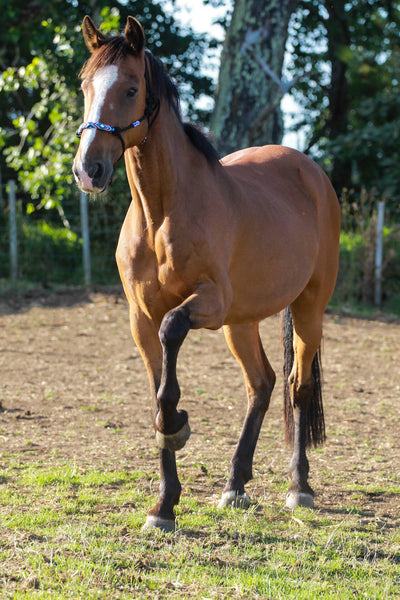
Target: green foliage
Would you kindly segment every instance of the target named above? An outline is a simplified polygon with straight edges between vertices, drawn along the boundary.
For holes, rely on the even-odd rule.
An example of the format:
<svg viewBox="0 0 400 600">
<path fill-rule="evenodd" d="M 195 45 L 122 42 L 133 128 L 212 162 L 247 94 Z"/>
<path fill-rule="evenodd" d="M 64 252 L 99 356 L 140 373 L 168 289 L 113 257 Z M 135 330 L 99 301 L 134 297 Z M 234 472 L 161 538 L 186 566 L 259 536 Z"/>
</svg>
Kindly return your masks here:
<svg viewBox="0 0 400 600">
<path fill-rule="evenodd" d="M 30 202 L 26 206 L 26 214 L 21 214 L 21 203 L 18 203 L 17 229 L 19 278 L 27 282 L 35 282 L 40 285 L 69 284 L 81 285 L 83 281 L 81 228 L 79 201 L 79 196 L 76 192 L 71 199 L 63 200 L 61 215 L 66 227 L 53 215 L 58 212 L 49 208 L 38 211 Z M 120 280 L 115 260 L 115 250 L 122 223 L 129 205 L 129 198 L 126 194 L 116 202 L 113 195 L 109 194 L 89 204 L 91 265 L 93 283 L 104 285 L 119 284 Z M 0 212 L 0 231 L 5 231 L 0 237 L 0 278 L 8 278 L 10 274 L 9 255 L 8 214 L 4 215 Z"/>
<path fill-rule="evenodd" d="M 75 133 L 78 123 L 82 121 L 83 106 L 77 74 L 88 55 L 80 29 L 83 16 L 89 9 L 87 3 L 46 0 L 40 3 L 18 1 L 4 5 L 2 25 L 2 47 L 0 54 L 2 73 L 0 77 L 0 147 L 4 148 L 0 166 L 4 182 L 17 175 L 21 188 L 25 191 L 24 202 L 31 210 L 55 209 L 65 226 L 62 204 L 75 194 L 71 167 L 76 148 Z M 172 74 L 182 85 L 185 107 L 192 118 L 207 117 L 196 105 L 196 98 L 202 94 L 210 95 L 212 89 L 211 80 L 201 73 L 201 61 L 207 47 L 207 41 L 189 30 L 181 31 L 173 16 L 166 12 L 163 4 L 152 0 L 140 0 L 136 2 L 114 2 L 97 1 L 94 16 L 106 34 L 114 34 L 122 29 L 128 14 L 138 15 L 145 29 L 148 47 L 164 59 Z M 119 167 L 114 178 L 114 193 L 126 192 L 126 181 Z"/>
<path fill-rule="evenodd" d="M 21 67 L 14 71 L 12 87 L 4 85 L 3 90 L 10 93 L 17 86 L 28 94 L 39 89 L 39 99 L 31 104 L 29 114 L 21 114 L 12 120 L 14 131 L 13 137 L 19 136 L 18 145 L 10 146 L 4 152 L 8 166 L 17 172 L 20 183 L 31 199 L 47 209 L 61 203 L 73 181 L 71 170 L 71 158 L 75 150 L 73 112 L 68 110 L 72 99 L 77 106 L 77 96 L 67 88 L 65 80 L 55 81 L 53 68 L 42 58 L 35 57 L 26 68 Z"/>
<path fill-rule="evenodd" d="M 375 191 L 368 194 L 363 188 L 360 194 L 353 191 L 344 190 L 341 200 L 342 210 L 342 230 L 340 238 L 340 255 L 338 280 L 333 298 L 333 304 L 338 307 L 348 307 L 353 309 L 358 306 L 372 306 L 374 301 L 376 236 L 376 212 L 377 200 Z M 384 309 L 395 314 L 400 314 L 400 229 L 398 225 L 391 224 L 385 227 L 383 233 L 383 304 Z"/>
<path fill-rule="evenodd" d="M 52 283 L 80 283 L 82 278 L 81 241 L 75 233 L 63 227 L 56 227 L 45 221 L 29 222 L 24 220 L 21 229 L 22 234 L 20 248 L 20 276 L 24 279 L 38 282 L 47 283 L 50 276 Z"/>
<path fill-rule="evenodd" d="M 345 171 L 345 185 L 356 190 L 360 194 L 363 187 L 369 189 L 376 188 L 378 195 L 387 199 L 394 207 L 400 198 L 400 172 L 398 168 L 400 157 L 400 112 L 398 103 L 400 79 L 400 47 L 399 42 L 400 20 L 400 2 L 357 0 L 346 2 L 339 0 L 319 2 L 315 0 L 301 0 L 292 23 L 291 37 L 293 48 L 291 65 L 294 75 L 305 73 L 293 93 L 303 109 L 301 119 L 296 126 L 306 126 L 308 132 L 306 145 L 314 157 L 318 159 L 330 174 L 337 162 Z M 336 112 L 341 112 L 339 124 Z"/>
<path fill-rule="evenodd" d="M 384 276 L 383 281 L 384 303 L 384 307 L 387 311 L 400 316 L 400 226 L 396 225 L 384 229 Z"/>
</svg>

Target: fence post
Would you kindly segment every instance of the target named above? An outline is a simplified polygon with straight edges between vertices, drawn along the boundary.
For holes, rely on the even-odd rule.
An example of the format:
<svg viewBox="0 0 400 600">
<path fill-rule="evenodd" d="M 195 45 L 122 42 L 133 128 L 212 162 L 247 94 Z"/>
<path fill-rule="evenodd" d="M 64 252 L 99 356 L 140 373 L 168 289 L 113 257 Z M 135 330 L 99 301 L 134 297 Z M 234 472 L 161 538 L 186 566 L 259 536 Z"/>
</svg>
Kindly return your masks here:
<svg viewBox="0 0 400 600">
<path fill-rule="evenodd" d="M 9 219 L 9 234 L 10 240 L 9 244 L 10 252 L 10 275 L 12 283 L 16 284 L 18 277 L 18 250 L 17 227 L 16 193 L 16 185 L 14 180 L 10 180 L 8 184 Z"/>
<path fill-rule="evenodd" d="M 384 218 L 385 202 L 379 200 L 377 210 L 376 244 L 375 263 L 375 287 L 374 300 L 376 306 L 380 306 L 382 298 L 382 273 L 383 251 L 383 236 Z"/>
<path fill-rule="evenodd" d="M 88 205 L 87 194 L 82 191 L 80 193 L 80 205 L 81 223 L 81 227 L 83 247 L 83 259 L 84 281 L 85 285 L 88 286 L 91 284 L 91 267 L 90 244 L 89 224 L 88 209 Z"/>
</svg>

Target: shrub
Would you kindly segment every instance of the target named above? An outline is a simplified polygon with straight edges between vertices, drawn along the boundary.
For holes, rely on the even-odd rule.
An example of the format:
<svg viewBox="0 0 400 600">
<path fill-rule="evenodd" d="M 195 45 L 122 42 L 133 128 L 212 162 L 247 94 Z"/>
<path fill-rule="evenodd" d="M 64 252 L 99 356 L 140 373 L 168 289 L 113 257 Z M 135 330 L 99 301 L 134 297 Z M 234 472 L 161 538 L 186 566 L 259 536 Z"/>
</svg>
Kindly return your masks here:
<svg viewBox="0 0 400 600">
<path fill-rule="evenodd" d="M 22 234 L 20 240 L 19 275 L 24 279 L 36 282 L 73 283 L 80 283 L 82 279 L 81 241 L 75 233 L 68 229 L 52 225 L 45 221 L 28 222 L 24 220 L 21 225 Z"/>
<path fill-rule="evenodd" d="M 371 305 L 374 300 L 375 271 L 376 233 L 376 212 L 377 200 L 374 191 L 367 193 L 364 189 L 355 202 L 351 192 L 344 190 L 341 198 L 342 214 L 342 230 L 340 238 L 340 261 L 338 279 L 333 299 L 334 305 Z M 384 234 L 382 290 L 382 307 L 400 314 L 400 229 L 398 225 L 390 224 L 384 227 Z M 390 216 L 387 212 L 385 220 L 387 223 Z"/>
</svg>

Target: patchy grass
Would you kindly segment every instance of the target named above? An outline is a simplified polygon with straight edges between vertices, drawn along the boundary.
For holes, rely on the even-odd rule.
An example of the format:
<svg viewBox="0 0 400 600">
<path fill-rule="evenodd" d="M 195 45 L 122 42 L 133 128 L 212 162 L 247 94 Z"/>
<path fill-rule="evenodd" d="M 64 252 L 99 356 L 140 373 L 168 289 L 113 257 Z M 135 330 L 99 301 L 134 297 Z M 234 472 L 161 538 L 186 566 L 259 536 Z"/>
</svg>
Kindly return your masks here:
<svg viewBox="0 0 400 600">
<path fill-rule="evenodd" d="M 186 492 L 178 511 L 178 528 L 174 534 L 140 530 L 147 511 L 155 500 L 155 483 L 151 474 L 140 471 L 115 471 L 81 467 L 75 462 L 44 466 L 40 463 L 22 464 L 9 458 L 8 466 L 2 470 L 0 482 L 0 519 L 1 531 L 0 554 L 0 582 L 3 598 L 18 599 L 45 598 L 60 599 L 81 598 L 222 599 L 285 598 L 308 599 L 398 598 L 400 586 L 400 531 L 397 527 L 354 507 L 336 506 L 331 513 L 299 509 L 292 513 L 279 506 L 252 505 L 249 511 L 220 510 Z M 367 489 L 361 493 L 379 494 L 379 490 Z"/>
<path fill-rule="evenodd" d="M 245 392 L 239 368 L 219 332 L 197 331 L 188 336 L 179 358 L 179 376 L 182 392 L 181 406 L 189 411 L 192 430 L 190 442 L 178 455 L 178 471 L 184 489 L 175 534 L 141 531 L 148 510 L 156 502 L 158 459 L 152 435 L 147 373 L 131 338 L 126 305 L 117 296 L 74 294 L 37 295 L 14 303 L 0 303 L 1 323 L 0 368 L 4 375 L 1 388 L 0 434 L 3 451 L 0 462 L 0 599 L 56 599 L 243 599 L 392 599 L 400 597 L 400 532 L 399 528 L 400 470 L 398 435 L 400 424 L 398 366 L 400 358 L 398 321 L 350 319 L 344 315 L 327 315 L 324 330 L 325 405 L 328 440 L 326 446 L 310 453 L 310 482 L 317 493 L 315 512 L 300 510 L 292 513 L 283 508 L 291 451 L 283 445 L 280 327 L 278 317 L 263 321 L 260 331 L 278 380 L 256 451 L 253 480 L 247 489 L 254 502 L 248 512 L 215 509 L 225 482 L 246 409 Z"/>
</svg>

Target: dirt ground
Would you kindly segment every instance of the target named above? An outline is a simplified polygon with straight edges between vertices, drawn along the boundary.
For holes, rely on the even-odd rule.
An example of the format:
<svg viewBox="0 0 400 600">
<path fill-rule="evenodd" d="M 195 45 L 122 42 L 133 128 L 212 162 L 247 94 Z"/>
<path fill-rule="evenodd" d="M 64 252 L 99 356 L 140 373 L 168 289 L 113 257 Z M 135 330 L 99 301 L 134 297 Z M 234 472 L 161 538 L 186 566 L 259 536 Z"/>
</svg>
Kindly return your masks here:
<svg viewBox="0 0 400 600">
<path fill-rule="evenodd" d="M 36 294 L 0 300 L 0 445 L 3 465 L 9 456 L 51 464 L 55 461 L 75 460 L 79 465 L 119 469 L 134 468 L 157 474 L 158 464 L 151 423 L 147 374 L 130 334 L 127 305 L 121 293 L 91 293 L 75 291 L 66 293 Z M 358 319 L 328 314 L 325 321 L 323 352 L 325 407 L 328 439 L 324 448 L 310 453 L 311 483 L 317 493 L 316 506 L 323 511 L 341 510 L 354 507 L 366 514 L 398 525 L 400 485 L 400 323 Z M 246 408 L 245 393 L 240 369 L 226 347 L 222 332 L 196 331 L 189 334 L 179 358 L 179 377 L 182 393 L 181 406 L 189 411 L 193 437 L 177 456 L 183 484 L 207 502 L 215 503 L 222 490 Z M 282 410 L 282 358 L 279 317 L 273 317 L 263 323 L 261 329 L 264 346 L 278 377 L 270 408 L 265 419 L 255 457 L 254 480 L 247 486 L 251 496 L 260 502 L 283 503 L 291 451 L 284 445 Z"/>
</svg>

